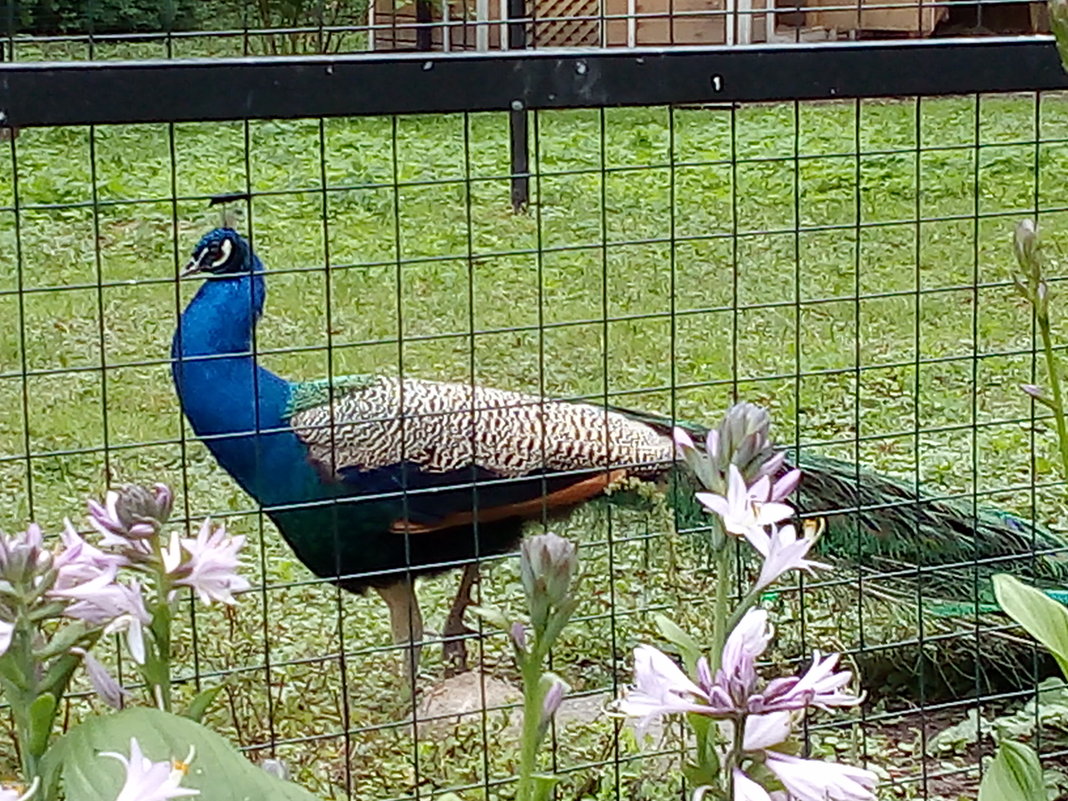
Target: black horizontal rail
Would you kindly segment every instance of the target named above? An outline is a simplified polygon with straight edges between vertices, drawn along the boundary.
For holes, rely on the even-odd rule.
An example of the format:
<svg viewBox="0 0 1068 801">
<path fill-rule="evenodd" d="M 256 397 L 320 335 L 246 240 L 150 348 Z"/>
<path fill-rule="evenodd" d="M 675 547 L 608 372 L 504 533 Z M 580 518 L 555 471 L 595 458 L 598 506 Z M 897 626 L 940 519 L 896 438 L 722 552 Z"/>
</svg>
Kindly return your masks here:
<svg viewBox="0 0 1068 801">
<path fill-rule="evenodd" d="M 15 63 L 0 65 L 0 121 L 18 126 L 205 121 L 478 111 L 861 98 L 1068 89 L 1068 84 L 1051 37 L 993 37 L 972 39 L 770 45 L 737 47 L 612 49 L 443 54 L 384 54 L 111 62 Z"/>
</svg>

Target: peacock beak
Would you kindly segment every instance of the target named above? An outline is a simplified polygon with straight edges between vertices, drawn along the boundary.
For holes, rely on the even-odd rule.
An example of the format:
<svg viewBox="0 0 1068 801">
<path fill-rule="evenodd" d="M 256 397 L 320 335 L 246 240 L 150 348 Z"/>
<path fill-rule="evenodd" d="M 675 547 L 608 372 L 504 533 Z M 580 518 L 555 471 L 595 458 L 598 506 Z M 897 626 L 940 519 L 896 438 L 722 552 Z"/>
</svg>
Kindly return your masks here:
<svg viewBox="0 0 1068 801">
<path fill-rule="evenodd" d="M 203 261 L 207 253 L 207 248 L 194 255 L 179 274 L 180 279 L 188 277 L 200 272 L 203 268 Z"/>
</svg>

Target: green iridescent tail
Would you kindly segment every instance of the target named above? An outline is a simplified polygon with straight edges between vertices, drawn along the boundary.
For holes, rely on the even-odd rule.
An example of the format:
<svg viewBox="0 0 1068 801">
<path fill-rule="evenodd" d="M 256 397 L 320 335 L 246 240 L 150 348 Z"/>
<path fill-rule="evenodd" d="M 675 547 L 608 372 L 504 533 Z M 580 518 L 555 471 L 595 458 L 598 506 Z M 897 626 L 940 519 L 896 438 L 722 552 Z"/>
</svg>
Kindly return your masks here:
<svg viewBox="0 0 1068 801">
<path fill-rule="evenodd" d="M 973 503 L 970 497 L 941 498 L 914 488 L 909 482 L 873 472 L 846 461 L 805 453 L 787 467 L 800 467 L 804 474 L 794 501 L 802 517 L 824 517 L 828 525 L 817 547 L 822 558 L 872 577 L 870 591 L 896 597 L 922 598 L 927 610 L 952 615 L 997 611 L 989 578 L 997 572 L 1007 572 L 1041 586 L 1051 597 L 1068 605 L 1068 537 L 1007 512 Z M 700 526 L 701 510 L 692 497 L 693 481 L 674 481 L 671 501 L 681 525 Z M 622 409 L 618 410 L 668 433 L 672 429 L 669 418 Z M 694 424 L 679 424 L 700 443 L 709 429 Z"/>
</svg>

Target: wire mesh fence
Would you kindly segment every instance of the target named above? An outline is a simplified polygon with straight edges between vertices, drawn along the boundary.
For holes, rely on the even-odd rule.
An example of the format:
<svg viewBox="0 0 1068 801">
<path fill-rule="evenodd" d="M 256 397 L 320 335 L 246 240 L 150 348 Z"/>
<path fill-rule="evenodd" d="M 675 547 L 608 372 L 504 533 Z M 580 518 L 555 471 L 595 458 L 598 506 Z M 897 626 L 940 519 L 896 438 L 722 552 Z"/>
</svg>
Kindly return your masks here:
<svg viewBox="0 0 1068 801">
<path fill-rule="evenodd" d="M 177 692 L 191 697 L 204 682 L 225 681 L 209 720 L 251 755 L 284 759 L 297 781 L 325 798 L 495 797 L 513 792 L 516 682 L 507 636 L 470 617 L 469 671 L 446 681 L 440 636 L 455 587 L 455 572 L 419 582 L 428 633 L 415 696 L 400 678 L 406 649 L 392 644 L 386 607 L 313 574 L 182 417 L 171 376 L 171 337 L 197 285 L 176 278 L 202 234 L 224 222 L 216 197 L 267 267 L 268 301 L 251 346 L 257 362 L 291 381 L 364 374 L 448 381 L 713 423 L 735 399 L 753 400 L 772 410 L 777 441 L 796 455 L 834 456 L 896 478 L 901 492 L 837 511 L 855 537 L 838 551 L 835 570 L 764 598 L 778 616 L 777 662 L 804 662 L 815 647 L 845 651 L 872 697 L 850 720 L 811 726 L 809 749 L 882 766 L 885 798 L 953 798 L 973 792 L 988 740 L 973 745 L 959 721 L 1015 712 L 1047 667 L 1002 619 L 984 607 L 982 577 L 1019 562 L 975 548 L 956 560 L 923 543 L 922 510 L 937 502 L 955 504 L 967 530 L 989 505 L 1047 526 L 1065 513 L 1047 423 L 1017 386 L 1037 380 L 1032 314 L 1012 288 L 1011 226 L 1022 216 L 1037 217 L 1052 243 L 1068 230 L 1068 120 L 1057 61 L 1001 40 L 982 52 L 944 48 L 959 70 L 908 77 L 877 47 L 849 51 L 869 97 L 810 100 L 835 93 L 834 46 L 810 49 L 811 74 L 777 50 L 764 51 L 759 81 L 682 59 L 628 97 L 628 75 L 601 55 L 518 62 L 528 75 L 551 75 L 532 97 L 493 83 L 504 62 L 469 62 L 481 81 L 459 80 L 446 59 L 385 61 L 381 79 L 360 61 L 335 65 L 345 82 L 338 94 L 256 89 L 335 70 L 314 59 L 256 61 L 199 78 L 159 64 L 139 75 L 93 67 L 0 69 L 0 108 L 20 130 L 0 160 L 0 468 L 8 530 L 33 519 L 52 531 L 118 481 L 164 481 L 175 487 L 191 531 L 208 515 L 247 537 L 250 590 L 226 616 L 189 609 L 179 644 Z M 574 690 L 553 730 L 557 798 L 685 796 L 682 733 L 668 728 L 648 744 L 603 710 L 629 678 L 631 648 L 660 638 L 653 616 L 660 612 L 705 637 L 714 576 L 698 538 L 674 534 L 673 513 L 664 507 L 591 504 L 545 525 L 582 543 L 583 602 L 552 661 Z M 8 58 L 144 55 L 229 52 L 226 35 L 170 32 L 139 43 L 78 34 L 7 40 Z M 522 592 L 513 556 L 486 556 L 475 602 L 519 614 Z M 528 126 L 528 209 L 515 212 L 515 114 Z M 865 552 L 859 543 L 871 533 L 911 539 L 922 558 L 894 560 Z M 245 16 L 231 29 L 242 53 L 270 50 Z M 369 48 L 369 23 L 341 32 L 321 18 L 317 31 L 289 20 L 302 38 L 350 32 Z M 1063 759 L 1062 721 L 1037 736 L 1051 767 Z M 917 514 L 914 528 L 881 531 L 885 510 L 900 505 Z M 225 412 L 243 396 L 220 382 L 209 402 Z M 86 693 L 69 702 L 68 723 L 99 704 Z M 405 79 L 411 69 L 445 78 L 429 90 Z M 901 57 L 921 65 L 934 46 L 901 46 Z M 107 666 L 127 681 L 132 674 L 116 647 Z M 751 102 L 766 83 L 785 101 Z M 909 95 L 912 79 L 947 87 Z M 0 776 L 14 768 L 14 753 L 4 748 Z M 600 95 L 572 82 L 589 72 Z M 717 76 L 737 95 L 718 100 Z M 257 103 L 287 105 L 274 115 Z"/>
<path fill-rule="evenodd" d="M 868 38 L 909 38 L 984 33 L 1049 33 L 1045 4 L 1018 0 L 996 3 L 961 0 L 887 0 L 880 2 L 837 0 L 755 0 L 454 0 L 438 3 L 424 0 L 396 3 L 384 0 L 348 2 L 257 0 L 179 0 L 163 4 L 94 0 L 86 3 L 7 0 L 0 8 L 0 29 L 9 59 L 140 58 L 337 53 L 408 50 L 456 52 L 569 47 L 615 47 L 779 43 Z"/>
</svg>

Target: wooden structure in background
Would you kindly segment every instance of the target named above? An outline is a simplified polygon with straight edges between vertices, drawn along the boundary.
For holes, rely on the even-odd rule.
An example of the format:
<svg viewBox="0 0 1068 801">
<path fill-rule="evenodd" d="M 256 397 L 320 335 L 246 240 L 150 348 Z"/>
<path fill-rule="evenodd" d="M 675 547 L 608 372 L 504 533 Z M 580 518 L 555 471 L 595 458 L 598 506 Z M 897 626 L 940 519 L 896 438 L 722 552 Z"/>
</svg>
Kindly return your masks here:
<svg viewBox="0 0 1068 801">
<path fill-rule="evenodd" d="M 929 0 L 773 0 L 704 0 L 527 0 L 527 8 L 534 20 L 526 25 L 527 46 L 538 48 L 748 44 L 764 42 L 888 36 L 929 37 L 939 25 L 966 33 L 980 32 L 1033 33 L 1049 31 L 1045 3 L 983 3 L 972 6 L 954 5 L 952 10 Z M 418 1 L 432 14 L 429 37 L 424 26 L 423 44 L 434 50 L 500 49 L 507 40 L 507 0 L 399 0 L 407 4 L 396 7 L 397 0 L 374 0 L 371 23 L 375 25 L 374 50 L 418 50 L 416 16 Z"/>
<path fill-rule="evenodd" d="M 948 16 L 948 7 L 924 3 L 920 0 L 804 0 L 805 12 L 805 25 L 835 31 L 855 31 L 890 32 L 923 36 L 931 35 L 936 25 Z M 865 6 L 878 6 L 871 9 Z"/>
<path fill-rule="evenodd" d="M 765 0 L 750 0 L 737 6 L 738 14 L 728 16 L 727 0 L 605 0 L 607 21 L 605 26 L 607 46 L 707 45 L 766 42 L 769 15 L 761 12 L 766 9 Z"/>
<path fill-rule="evenodd" d="M 527 25 L 529 45 L 538 48 L 573 47 L 718 44 L 767 41 L 769 14 L 760 13 L 767 0 L 741 0 L 747 10 L 739 14 L 728 39 L 727 4 L 738 0 L 534 0 L 533 21 Z M 486 23 L 477 25 L 479 0 L 449 0 L 435 6 L 430 38 L 432 50 L 475 50 L 480 49 L 478 30 L 482 29 L 485 49 L 499 49 L 507 23 L 501 7 L 508 0 L 483 0 Z M 376 0 L 372 22 L 375 27 L 375 50 L 416 50 L 416 8 L 414 2 L 395 8 L 392 0 Z"/>
</svg>

